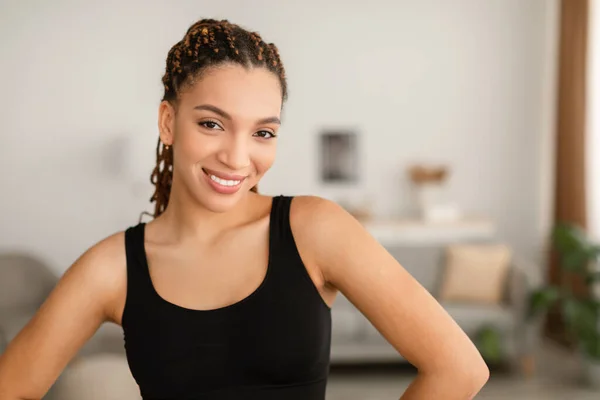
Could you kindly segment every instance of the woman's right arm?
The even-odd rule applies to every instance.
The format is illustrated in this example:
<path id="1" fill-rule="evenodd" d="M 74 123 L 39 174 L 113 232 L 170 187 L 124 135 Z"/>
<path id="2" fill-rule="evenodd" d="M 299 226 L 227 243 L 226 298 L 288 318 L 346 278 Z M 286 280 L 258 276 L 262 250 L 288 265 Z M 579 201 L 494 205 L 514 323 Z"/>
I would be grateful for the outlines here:
<path id="1" fill-rule="evenodd" d="M 121 232 L 105 239 L 88 250 L 69 268 L 36 314 L 11 342 L 4 353 L 0 356 L 0 400 L 21 400 L 40 399 L 45 395 L 69 362 L 104 321 L 119 322 L 126 290 L 126 262 L 124 244 L 124 234 Z"/>

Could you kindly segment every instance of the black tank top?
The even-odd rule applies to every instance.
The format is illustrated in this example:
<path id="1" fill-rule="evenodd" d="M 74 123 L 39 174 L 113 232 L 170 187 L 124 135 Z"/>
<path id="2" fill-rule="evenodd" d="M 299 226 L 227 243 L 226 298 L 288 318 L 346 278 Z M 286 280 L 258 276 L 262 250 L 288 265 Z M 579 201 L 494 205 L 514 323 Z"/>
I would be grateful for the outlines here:
<path id="1" fill-rule="evenodd" d="M 250 295 L 237 303 L 213 310 L 192 310 L 172 304 L 158 295 L 150 279 L 144 244 L 144 223 L 128 228 L 125 235 L 127 262 L 127 297 L 122 319 L 127 357 L 130 369 L 139 386 L 143 400 L 199 399 L 319 400 L 324 400 L 329 366 L 331 331 L 331 314 L 305 268 L 297 250 L 290 227 L 289 216 L 291 197 L 279 196 L 274 198 L 270 215 L 269 242 L 269 258 L 266 276 L 258 288 Z"/>

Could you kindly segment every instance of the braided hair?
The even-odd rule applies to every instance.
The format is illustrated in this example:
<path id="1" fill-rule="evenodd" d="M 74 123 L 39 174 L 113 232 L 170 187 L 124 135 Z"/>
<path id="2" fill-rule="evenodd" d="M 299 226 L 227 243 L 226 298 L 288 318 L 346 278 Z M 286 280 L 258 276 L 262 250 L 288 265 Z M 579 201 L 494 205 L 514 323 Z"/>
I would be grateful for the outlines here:
<path id="1" fill-rule="evenodd" d="M 182 90 L 193 83 L 205 69 L 227 63 L 233 63 L 248 68 L 258 67 L 265 68 L 274 73 L 279 79 L 281 87 L 283 102 L 287 97 L 287 87 L 285 71 L 276 46 L 272 43 L 266 44 L 258 33 L 246 30 L 226 20 L 202 19 L 190 26 L 182 40 L 175 44 L 168 53 L 165 72 L 162 78 L 164 89 L 163 101 L 176 102 Z M 173 147 L 164 144 L 159 137 L 156 150 L 156 163 L 150 179 L 155 189 L 150 201 L 155 203 L 154 218 L 162 214 L 168 205 L 173 176 Z M 257 192 L 256 186 L 250 190 Z"/>

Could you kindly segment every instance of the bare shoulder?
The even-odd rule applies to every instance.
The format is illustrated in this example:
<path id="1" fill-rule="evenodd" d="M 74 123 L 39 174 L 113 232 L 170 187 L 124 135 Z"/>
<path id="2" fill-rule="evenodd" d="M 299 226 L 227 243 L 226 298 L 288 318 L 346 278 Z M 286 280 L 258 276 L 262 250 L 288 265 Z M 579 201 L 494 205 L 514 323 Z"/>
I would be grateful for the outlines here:
<path id="1" fill-rule="evenodd" d="M 125 232 L 121 231 L 113 234 L 99 241 L 86 250 L 72 265 L 65 273 L 61 280 L 67 282 L 76 281 L 97 296 L 98 300 L 103 302 L 106 307 L 107 319 L 116 322 L 120 322 L 120 314 L 119 307 L 124 301 L 127 280 L 126 269 Z"/>
<path id="2" fill-rule="evenodd" d="M 343 234 L 344 230 L 343 228 L 351 225 L 357 228 L 362 226 L 357 220 L 342 207 L 333 201 L 317 196 L 295 196 L 292 202 L 290 213 L 290 220 L 295 234 L 302 236 L 309 236 L 306 238 L 313 246 L 323 246 L 339 238 L 329 237 L 332 232 Z M 321 240 L 325 240 L 324 244 Z"/>
<path id="3" fill-rule="evenodd" d="M 340 265 L 343 270 L 345 266 L 338 261 L 345 258 L 340 253 L 348 254 L 348 249 L 363 250 L 371 250 L 380 247 L 359 221 L 340 205 L 333 201 L 316 196 L 298 196 L 293 200 L 290 215 L 290 221 L 296 240 L 301 243 L 305 251 L 317 266 L 320 272 L 330 285 L 335 282 L 336 275 L 344 276 L 344 271 L 339 271 Z"/>
<path id="4" fill-rule="evenodd" d="M 303 230 L 307 230 L 311 233 L 317 233 L 309 231 L 316 231 L 332 222 L 353 223 L 359 223 L 346 210 L 336 203 L 330 200 L 316 196 L 297 196 L 293 198 L 290 214 L 290 222 Z"/>
<path id="5" fill-rule="evenodd" d="M 298 196 L 293 199 L 290 212 L 290 222 L 294 237 L 300 253 L 307 266 L 314 268 L 314 273 L 320 276 L 324 284 L 328 284 L 332 282 L 329 275 L 332 269 L 336 265 L 327 261 L 339 251 L 343 251 L 348 241 L 355 240 L 363 234 L 362 225 L 342 207 L 333 201 L 316 196 Z"/>
<path id="6" fill-rule="evenodd" d="M 336 203 L 330 200 L 317 196 L 302 195 L 302 196 L 294 196 L 291 215 L 301 215 L 306 217 L 316 212 L 325 214 L 326 212 L 335 210 L 344 211 L 342 207 Z"/>
<path id="7" fill-rule="evenodd" d="M 67 273 L 74 273 L 76 272 L 94 279 L 99 285 L 114 284 L 122 277 L 126 264 L 125 241 L 125 232 L 121 231 L 111 235 L 97 242 L 83 253 L 69 269 Z"/>

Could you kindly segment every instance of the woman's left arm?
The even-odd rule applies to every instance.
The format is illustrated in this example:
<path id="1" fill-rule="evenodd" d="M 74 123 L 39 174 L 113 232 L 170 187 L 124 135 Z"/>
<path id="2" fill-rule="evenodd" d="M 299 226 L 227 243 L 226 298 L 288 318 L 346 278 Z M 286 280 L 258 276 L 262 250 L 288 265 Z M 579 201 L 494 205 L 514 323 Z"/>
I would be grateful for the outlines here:
<path id="1" fill-rule="evenodd" d="M 295 239 L 304 261 L 321 276 L 324 284 L 342 292 L 401 355 L 418 369 L 418 375 L 402 396 L 400 400 L 419 400 L 423 399 L 460 400 L 473 399 L 488 380 L 489 371 L 476 347 L 456 323 L 427 290 L 423 287 L 366 231 L 361 224 L 337 204 L 317 197 L 302 196 L 293 199 L 290 218 Z"/>

